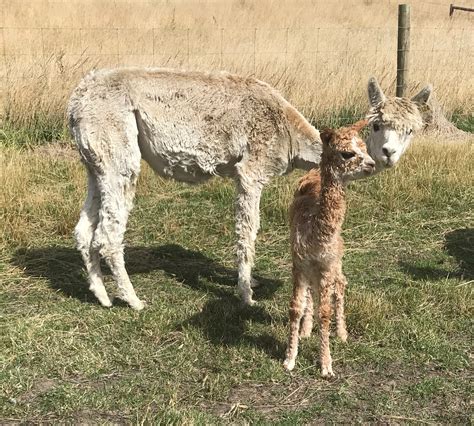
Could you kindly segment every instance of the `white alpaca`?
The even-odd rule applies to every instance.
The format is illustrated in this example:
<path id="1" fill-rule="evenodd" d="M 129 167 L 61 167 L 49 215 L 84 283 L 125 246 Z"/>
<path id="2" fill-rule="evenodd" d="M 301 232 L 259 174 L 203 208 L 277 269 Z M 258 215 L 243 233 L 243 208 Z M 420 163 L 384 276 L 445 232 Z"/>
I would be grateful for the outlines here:
<path id="1" fill-rule="evenodd" d="M 131 210 L 142 157 L 160 175 L 191 183 L 203 182 L 214 176 L 229 176 L 235 179 L 237 187 L 236 218 L 238 273 L 238 290 L 246 304 L 253 304 L 251 270 L 254 258 L 254 249 L 259 223 L 259 205 L 262 188 L 274 176 L 286 173 L 295 168 L 310 169 L 318 166 L 321 153 L 320 133 L 271 86 L 253 78 L 246 78 L 226 73 L 206 73 L 159 69 L 124 68 L 95 71 L 86 76 L 74 91 L 68 104 L 68 116 L 71 130 L 88 171 L 88 195 L 75 231 L 77 244 L 86 265 L 91 290 L 103 306 L 112 306 L 106 292 L 100 267 L 99 255 L 104 257 L 119 288 L 119 296 L 135 309 L 142 310 L 143 304 L 136 295 L 125 268 L 123 253 L 123 239 L 129 214 Z M 373 78 L 369 83 L 369 96 L 373 108 L 371 121 L 375 124 L 369 139 L 369 152 L 377 161 L 379 170 L 394 165 L 410 139 L 404 127 L 402 132 L 384 117 L 382 105 L 392 100 L 386 98 Z M 407 123 L 416 115 L 416 124 L 421 123 L 421 116 L 416 103 L 405 99 L 400 113 Z M 416 100 L 425 103 L 431 89 L 427 88 L 422 96 Z M 390 148 L 389 154 L 383 151 L 384 146 Z"/>

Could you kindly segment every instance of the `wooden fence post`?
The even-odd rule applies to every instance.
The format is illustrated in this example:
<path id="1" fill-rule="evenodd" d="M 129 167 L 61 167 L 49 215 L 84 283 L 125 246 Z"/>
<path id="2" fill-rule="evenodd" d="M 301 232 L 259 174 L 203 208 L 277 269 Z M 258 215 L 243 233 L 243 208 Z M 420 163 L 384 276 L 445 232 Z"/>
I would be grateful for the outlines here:
<path id="1" fill-rule="evenodd" d="M 410 6 L 407 4 L 400 4 L 398 10 L 398 36 L 397 59 L 397 77 L 396 96 L 401 97 L 405 95 L 407 86 L 409 61 L 410 39 Z"/>

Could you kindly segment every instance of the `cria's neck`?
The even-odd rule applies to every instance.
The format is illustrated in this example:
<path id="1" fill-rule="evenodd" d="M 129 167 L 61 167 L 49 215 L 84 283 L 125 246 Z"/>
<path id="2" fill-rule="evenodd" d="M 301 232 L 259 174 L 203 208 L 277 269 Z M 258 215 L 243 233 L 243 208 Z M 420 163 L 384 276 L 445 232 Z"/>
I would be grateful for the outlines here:
<path id="1" fill-rule="evenodd" d="M 319 224 L 320 232 L 326 234 L 331 234 L 337 232 L 341 229 L 344 219 L 346 208 L 345 191 L 344 184 L 341 180 L 336 178 L 333 174 L 325 170 L 322 170 L 321 177 L 321 186 Z"/>

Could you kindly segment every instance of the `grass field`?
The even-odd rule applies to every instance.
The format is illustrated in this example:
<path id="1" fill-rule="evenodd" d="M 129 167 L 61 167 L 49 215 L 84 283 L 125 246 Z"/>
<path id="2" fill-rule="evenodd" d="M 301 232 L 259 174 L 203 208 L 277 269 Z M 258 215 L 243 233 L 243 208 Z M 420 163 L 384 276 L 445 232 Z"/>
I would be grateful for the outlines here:
<path id="1" fill-rule="evenodd" d="M 165 424 L 303 424 L 307 423 L 468 424 L 471 419 L 474 297 L 474 141 L 454 142 L 420 138 L 395 169 L 351 186 L 344 233 L 347 249 L 343 266 L 349 281 L 347 298 L 348 344 L 331 340 L 336 379 L 323 381 L 319 376 L 317 335 L 303 342 L 295 370 L 289 375 L 282 366 L 287 337 L 291 268 L 287 211 L 299 173 L 277 179 L 264 192 L 255 273 L 263 285 L 256 290 L 257 307 L 243 308 L 235 294 L 233 182 L 218 180 L 196 188 L 160 179 L 144 164 L 126 238 L 126 265 L 138 294 L 148 305 L 140 314 L 117 301 L 112 309 L 101 308 L 88 289 L 82 261 L 71 237 L 85 196 L 86 175 L 66 134 L 65 109 L 71 90 L 89 69 L 100 66 L 147 65 L 209 70 L 225 69 L 265 80 L 276 87 L 319 128 L 349 122 L 367 112 L 366 82 L 374 74 L 389 95 L 395 89 L 397 6 L 392 0 L 321 1 L 317 0 L 142 1 L 134 0 L 0 0 L 0 423 Z M 472 20 L 474 14 L 458 13 L 449 19 L 449 0 L 412 0 L 410 93 L 430 81 L 449 118 L 466 131 L 473 132 Z M 114 293 L 111 275 L 107 273 L 107 288 Z"/>
<path id="2" fill-rule="evenodd" d="M 1 154 L 0 282 L 1 326 L 1 422 L 148 423 L 212 424 L 257 422 L 269 424 L 378 422 L 387 423 L 468 423 L 472 384 L 474 244 L 474 171 L 472 142 L 445 144 L 431 140 L 418 140 L 395 169 L 350 186 L 349 211 L 344 230 L 347 247 L 344 266 L 349 282 L 347 305 L 349 339 L 346 345 L 332 339 L 336 378 L 327 382 L 319 377 L 317 336 L 303 342 L 294 372 L 288 375 L 281 366 L 287 338 L 287 314 L 290 290 L 290 263 L 286 211 L 298 173 L 277 180 L 265 191 L 262 203 L 262 227 L 257 246 L 256 272 L 263 285 L 256 291 L 257 307 L 241 308 L 235 294 L 236 271 L 234 266 L 233 189 L 231 182 L 217 180 L 194 188 L 158 178 L 146 167 L 141 175 L 137 200 L 126 236 L 126 263 L 138 294 L 149 303 L 140 314 L 118 303 L 111 310 L 100 307 L 87 289 L 82 263 L 71 236 L 85 192 L 85 175 L 74 151 L 54 145 L 31 150 L 2 147 Z M 114 290 L 108 274 L 108 289 Z"/>

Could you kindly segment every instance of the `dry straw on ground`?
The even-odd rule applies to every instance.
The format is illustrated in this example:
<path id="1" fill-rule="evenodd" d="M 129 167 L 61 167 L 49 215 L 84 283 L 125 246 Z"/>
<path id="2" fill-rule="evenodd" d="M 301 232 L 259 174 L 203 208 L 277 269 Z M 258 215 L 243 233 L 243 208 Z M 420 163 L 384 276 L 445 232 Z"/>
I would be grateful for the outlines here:
<path id="1" fill-rule="evenodd" d="M 397 4 L 392 1 L 274 1 L 270 0 L 190 1 L 184 2 L 175 0 L 166 2 L 139 1 L 85 0 L 66 1 L 24 0 L 3 2 L 1 18 L 3 55 L 0 59 L 3 88 L 3 104 L 11 121 L 21 125 L 51 118 L 62 119 L 65 102 L 72 88 L 87 70 L 96 66 L 147 65 L 209 70 L 222 69 L 258 77 L 278 87 L 284 95 L 307 115 L 316 118 L 336 112 L 344 114 L 362 113 L 366 111 L 365 83 L 370 75 L 378 76 L 385 88 L 394 88 L 396 62 Z M 429 81 L 434 84 L 440 101 L 450 114 L 457 109 L 469 114 L 472 110 L 474 80 L 471 72 L 473 37 L 471 15 L 459 13 L 450 19 L 448 15 L 449 1 L 431 2 L 418 0 L 412 2 L 412 55 L 410 81 L 413 89 Z"/>

